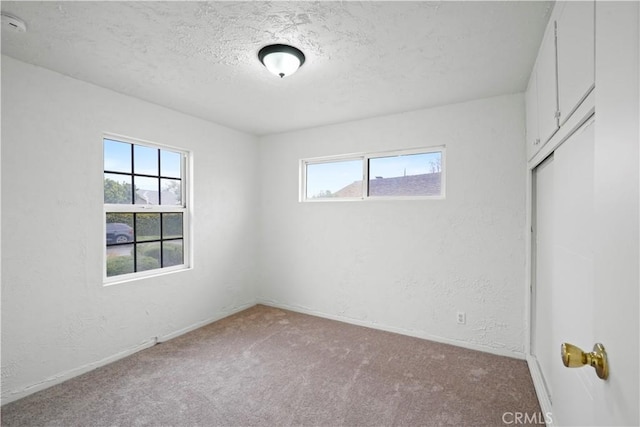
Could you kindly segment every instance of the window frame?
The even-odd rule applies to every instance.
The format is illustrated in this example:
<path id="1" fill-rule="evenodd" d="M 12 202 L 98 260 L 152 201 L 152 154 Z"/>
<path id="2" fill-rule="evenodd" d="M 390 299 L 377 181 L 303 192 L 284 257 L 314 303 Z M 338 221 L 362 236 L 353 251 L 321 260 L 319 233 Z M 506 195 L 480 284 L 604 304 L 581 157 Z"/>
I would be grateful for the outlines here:
<path id="1" fill-rule="evenodd" d="M 364 184 L 364 176 L 366 176 L 367 172 L 365 168 L 367 163 L 364 153 L 356 153 L 352 154 L 348 154 L 315 158 L 301 159 L 300 162 L 300 188 L 299 201 L 304 202 L 318 202 L 327 201 L 338 202 L 362 200 L 366 188 Z M 355 160 L 359 160 L 363 162 L 363 196 L 357 197 L 325 198 L 306 198 L 307 176 L 307 165 L 314 164 L 333 163 L 345 161 L 353 161 Z"/>
<path id="2" fill-rule="evenodd" d="M 102 145 L 102 192 L 103 196 L 102 233 L 103 260 L 102 264 L 103 272 L 103 285 L 111 285 L 188 270 L 192 268 L 191 227 L 191 196 L 190 192 L 192 176 L 191 171 L 192 152 L 182 148 L 111 133 L 103 133 L 101 141 Z M 130 203 L 126 204 L 104 203 L 104 175 L 111 172 L 105 170 L 104 146 L 105 140 L 109 140 L 161 150 L 169 151 L 180 154 L 180 165 L 181 171 L 180 175 L 181 205 L 151 205 Z M 154 213 L 182 213 L 183 227 L 183 264 L 111 276 L 107 276 L 107 251 L 108 247 L 106 239 L 107 227 L 107 216 L 111 213 L 149 214 Z M 137 242 L 135 241 L 130 243 L 136 251 L 136 244 L 150 243 L 146 241 Z M 137 175 L 145 176 L 148 174 L 136 174 L 132 168 L 131 173 L 121 173 L 132 176 Z M 135 189 L 132 184 L 132 202 L 135 201 Z M 164 241 L 161 236 L 159 241 L 161 249 Z M 158 177 L 160 180 L 162 170 L 158 170 Z"/>
<path id="3" fill-rule="evenodd" d="M 301 159 L 299 167 L 299 202 L 309 203 L 326 202 L 380 201 L 397 200 L 442 200 L 446 198 L 446 145 L 440 145 L 438 146 L 423 147 L 376 152 L 357 153 Z M 440 152 L 441 154 L 441 191 L 439 195 L 421 196 L 369 196 L 369 163 L 371 159 L 390 157 L 398 157 L 406 155 L 426 154 Z M 343 161 L 352 161 L 355 160 L 362 160 L 362 194 L 357 197 L 342 197 L 308 198 L 306 193 L 307 181 L 307 167 L 314 164 L 331 163 Z"/>

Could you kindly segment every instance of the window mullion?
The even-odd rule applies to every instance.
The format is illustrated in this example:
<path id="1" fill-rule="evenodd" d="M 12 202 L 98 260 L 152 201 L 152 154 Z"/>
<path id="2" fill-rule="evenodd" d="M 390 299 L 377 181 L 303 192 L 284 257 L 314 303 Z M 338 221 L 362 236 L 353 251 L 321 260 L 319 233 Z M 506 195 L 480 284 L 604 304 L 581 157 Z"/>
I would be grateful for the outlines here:
<path id="1" fill-rule="evenodd" d="M 136 187 L 135 183 L 134 164 L 135 166 L 134 157 L 134 144 L 131 144 L 131 178 L 132 188 L 131 186 L 132 198 L 131 203 L 135 205 L 136 197 Z"/>
<path id="2" fill-rule="evenodd" d="M 367 198 L 368 198 L 369 192 L 369 160 L 368 156 L 364 156 L 363 159 L 363 181 L 362 192 L 363 190 L 362 198 L 363 200 Z"/>
<path id="3" fill-rule="evenodd" d="M 162 182 L 161 175 L 162 168 L 161 161 L 161 151 L 159 148 L 157 151 L 158 175 L 158 178 L 157 176 L 158 182 L 157 190 L 158 192 L 158 204 L 162 206 L 161 180 Z"/>
<path id="4" fill-rule="evenodd" d="M 138 236 L 137 229 L 137 215 L 135 212 L 133 215 L 133 248 L 132 252 L 133 260 L 134 273 L 138 271 L 137 252 L 137 234 Z"/>
<path id="5" fill-rule="evenodd" d="M 138 212 L 142 213 L 165 212 L 186 212 L 186 207 L 182 205 L 162 205 L 164 206 L 156 205 L 140 205 L 118 204 L 105 204 L 104 207 L 105 212 Z"/>
<path id="6" fill-rule="evenodd" d="M 163 227 L 164 217 L 163 219 L 164 214 L 160 212 L 160 233 L 159 240 L 160 238 L 159 245 L 160 245 L 159 249 L 160 265 L 162 269 L 164 266 L 163 252 L 163 248 L 164 234 Z"/>

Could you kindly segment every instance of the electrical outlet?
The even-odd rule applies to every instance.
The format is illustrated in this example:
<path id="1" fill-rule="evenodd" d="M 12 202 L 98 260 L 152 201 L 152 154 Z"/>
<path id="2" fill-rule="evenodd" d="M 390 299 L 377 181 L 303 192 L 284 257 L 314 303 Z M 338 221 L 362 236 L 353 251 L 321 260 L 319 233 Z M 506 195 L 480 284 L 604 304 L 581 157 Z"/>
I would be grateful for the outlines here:
<path id="1" fill-rule="evenodd" d="M 457 323 L 460 324 L 466 324 L 466 313 L 464 312 L 459 311 L 458 313 L 457 311 Z"/>

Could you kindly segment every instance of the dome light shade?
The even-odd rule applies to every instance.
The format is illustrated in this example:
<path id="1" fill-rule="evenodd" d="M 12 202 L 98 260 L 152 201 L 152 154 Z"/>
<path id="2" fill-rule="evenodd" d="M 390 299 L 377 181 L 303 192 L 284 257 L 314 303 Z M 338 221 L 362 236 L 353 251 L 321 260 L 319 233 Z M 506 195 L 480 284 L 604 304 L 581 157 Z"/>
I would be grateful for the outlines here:
<path id="1" fill-rule="evenodd" d="M 258 54 L 259 59 L 270 72 L 282 78 L 290 75 L 296 72 L 299 67 L 305 62 L 305 55 L 298 49 L 289 45 L 277 44 L 276 44 L 263 47 Z"/>

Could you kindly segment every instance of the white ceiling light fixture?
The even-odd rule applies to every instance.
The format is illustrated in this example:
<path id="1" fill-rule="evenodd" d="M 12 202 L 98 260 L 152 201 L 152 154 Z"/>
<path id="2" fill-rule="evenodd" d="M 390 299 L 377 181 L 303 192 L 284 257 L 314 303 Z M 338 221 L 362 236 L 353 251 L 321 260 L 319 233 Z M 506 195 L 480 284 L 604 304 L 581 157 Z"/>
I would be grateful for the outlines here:
<path id="1" fill-rule="evenodd" d="M 300 66 L 304 64 L 305 60 L 305 56 L 302 51 L 292 46 L 281 44 L 272 44 L 264 47 L 259 51 L 258 56 L 263 65 L 272 73 L 282 78 L 290 75 L 296 72 Z"/>
<path id="2" fill-rule="evenodd" d="M 19 18 L 4 12 L 2 12 L 1 15 L 2 28 L 5 29 L 16 32 L 26 32 L 26 24 L 23 20 Z"/>

